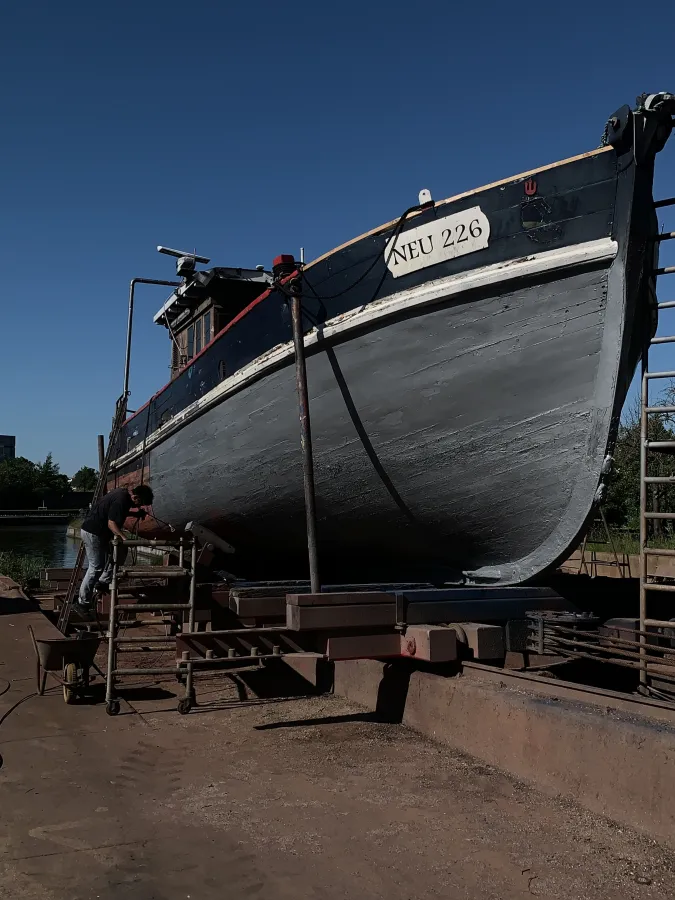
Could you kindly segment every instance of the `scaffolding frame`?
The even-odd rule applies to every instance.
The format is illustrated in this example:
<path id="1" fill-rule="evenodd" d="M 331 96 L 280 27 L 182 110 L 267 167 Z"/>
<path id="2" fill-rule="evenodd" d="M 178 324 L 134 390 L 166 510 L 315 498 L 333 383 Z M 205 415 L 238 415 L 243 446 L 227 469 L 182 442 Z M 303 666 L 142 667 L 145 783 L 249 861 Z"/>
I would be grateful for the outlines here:
<path id="1" fill-rule="evenodd" d="M 655 582 L 649 572 L 649 558 L 662 557 L 675 557 L 675 549 L 648 547 L 649 535 L 649 522 L 675 520 L 675 512 L 668 512 L 649 510 L 649 485 L 675 485 L 675 476 L 649 476 L 649 453 L 675 453 L 675 441 L 654 441 L 649 439 L 649 424 L 651 415 L 671 415 L 675 413 L 675 405 L 649 405 L 649 385 L 652 380 L 675 379 L 675 371 L 649 371 L 649 352 L 652 346 L 675 343 L 675 334 L 651 338 L 644 346 L 641 363 L 640 423 L 640 543 L 639 664 L 640 692 L 648 695 L 653 674 L 653 659 L 648 653 L 649 628 L 675 629 L 675 622 L 648 617 L 648 597 L 650 592 L 675 592 L 675 583 Z M 655 280 L 662 276 L 675 274 L 675 266 L 655 268 L 653 274 Z M 675 197 L 654 202 L 654 209 L 675 206 Z M 654 236 L 655 243 L 675 239 L 675 232 L 665 232 Z M 675 309 L 675 301 L 657 302 L 657 310 Z"/>
<path id="2" fill-rule="evenodd" d="M 120 613 L 125 612 L 188 612 L 188 632 L 194 632 L 195 621 L 197 552 L 197 541 L 194 537 L 190 542 L 190 566 L 184 566 L 186 539 L 159 542 L 149 539 L 140 539 L 121 541 L 116 537 L 113 542 L 113 571 L 110 589 L 110 603 L 107 633 L 106 701 L 106 712 L 113 716 L 120 712 L 120 701 L 115 691 L 117 678 L 130 675 L 174 675 L 185 682 L 185 692 L 178 704 L 178 712 L 187 713 L 195 705 L 194 676 L 193 662 L 188 658 L 181 660 L 177 659 L 173 665 L 152 668 L 122 667 L 118 666 L 118 654 L 123 653 L 148 652 L 143 646 L 149 642 L 160 643 L 173 643 L 171 649 L 175 649 L 175 639 L 159 637 L 137 639 L 120 635 Z M 148 578 L 189 578 L 188 602 L 180 603 L 120 603 L 120 587 L 130 580 Z M 151 547 L 165 549 L 168 553 L 179 551 L 179 566 L 126 566 L 119 553 L 122 547 Z"/>

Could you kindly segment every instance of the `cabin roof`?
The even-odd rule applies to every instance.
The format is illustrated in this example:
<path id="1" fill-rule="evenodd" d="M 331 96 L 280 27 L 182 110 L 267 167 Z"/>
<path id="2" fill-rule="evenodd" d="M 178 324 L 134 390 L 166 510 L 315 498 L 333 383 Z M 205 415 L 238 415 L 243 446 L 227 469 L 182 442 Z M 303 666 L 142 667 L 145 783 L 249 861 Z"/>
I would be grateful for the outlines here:
<path id="1" fill-rule="evenodd" d="M 236 284 L 259 284 L 262 291 L 273 282 L 272 274 L 264 270 L 232 267 L 215 267 L 210 269 L 196 272 L 192 278 L 184 283 L 173 292 L 153 318 L 153 322 L 169 326 L 187 309 L 193 307 L 212 294 L 219 294 L 226 286 L 229 291 L 236 290 Z"/>

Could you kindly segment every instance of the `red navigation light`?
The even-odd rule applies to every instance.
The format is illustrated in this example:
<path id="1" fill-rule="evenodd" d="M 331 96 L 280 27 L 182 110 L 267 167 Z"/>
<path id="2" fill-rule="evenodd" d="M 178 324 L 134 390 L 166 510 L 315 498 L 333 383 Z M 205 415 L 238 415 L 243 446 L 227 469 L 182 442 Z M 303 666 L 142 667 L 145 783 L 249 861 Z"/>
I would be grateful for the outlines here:
<path id="1" fill-rule="evenodd" d="M 290 275 L 296 270 L 297 266 L 293 255 L 287 254 L 281 254 L 274 258 L 272 267 L 273 275 L 276 280 L 284 278 Z"/>
<path id="2" fill-rule="evenodd" d="M 294 256 L 290 254 L 281 254 L 274 258 L 273 263 L 273 267 L 276 267 L 280 265 L 287 265 L 289 264 L 295 266 Z"/>

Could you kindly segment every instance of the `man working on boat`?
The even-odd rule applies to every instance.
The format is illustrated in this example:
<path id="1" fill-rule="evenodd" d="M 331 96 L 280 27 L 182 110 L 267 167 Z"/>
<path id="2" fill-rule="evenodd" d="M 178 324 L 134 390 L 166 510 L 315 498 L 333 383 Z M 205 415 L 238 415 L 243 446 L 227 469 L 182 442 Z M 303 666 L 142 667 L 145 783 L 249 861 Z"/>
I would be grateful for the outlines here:
<path id="1" fill-rule="evenodd" d="M 93 595 L 97 584 L 106 589 L 112 577 L 112 540 L 114 536 L 124 540 L 122 528 L 126 519 L 130 517 L 140 519 L 145 518 L 146 512 L 143 507 L 150 506 L 153 501 L 153 492 L 149 486 L 142 484 L 130 489 L 120 488 L 112 490 L 93 505 L 81 526 L 81 537 L 86 550 L 88 567 L 82 582 L 76 607 L 84 614 L 91 612 L 93 605 Z"/>

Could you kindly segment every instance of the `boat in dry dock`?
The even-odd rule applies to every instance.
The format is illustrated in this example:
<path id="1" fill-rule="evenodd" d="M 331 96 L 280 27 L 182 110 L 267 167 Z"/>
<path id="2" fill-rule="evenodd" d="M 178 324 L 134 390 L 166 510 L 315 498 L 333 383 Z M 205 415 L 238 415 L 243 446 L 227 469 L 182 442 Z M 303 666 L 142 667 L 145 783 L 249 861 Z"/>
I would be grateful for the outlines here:
<path id="1" fill-rule="evenodd" d="M 642 96 L 634 110 L 625 105 L 609 119 L 600 148 L 436 203 L 423 191 L 419 204 L 399 217 L 336 248 L 303 267 L 303 311 L 314 450 L 320 559 L 324 578 L 413 578 L 505 584 L 525 583 L 553 566 L 574 547 L 603 489 L 623 402 L 643 346 L 655 330 L 656 219 L 652 191 L 655 158 L 670 136 L 675 99 L 670 93 Z M 172 380 L 123 424 L 108 483 L 150 482 L 155 494 L 157 519 L 142 524 L 147 533 L 197 520 L 236 547 L 236 565 L 250 577 L 303 577 L 306 571 L 306 538 L 291 321 L 286 291 L 271 272 L 217 267 L 201 271 L 189 259 L 181 260 L 183 281 L 154 318 L 170 332 L 172 351 Z"/>

